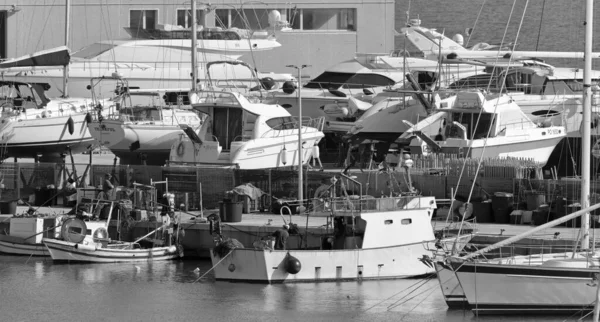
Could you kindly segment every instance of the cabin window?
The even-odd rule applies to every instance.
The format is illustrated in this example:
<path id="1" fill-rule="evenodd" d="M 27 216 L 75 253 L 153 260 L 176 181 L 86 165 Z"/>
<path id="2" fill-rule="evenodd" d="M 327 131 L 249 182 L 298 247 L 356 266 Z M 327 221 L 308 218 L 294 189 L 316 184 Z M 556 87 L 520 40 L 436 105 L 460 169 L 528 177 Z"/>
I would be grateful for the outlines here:
<path id="1" fill-rule="evenodd" d="M 402 225 L 408 225 L 412 223 L 412 219 L 408 218 L 404 219 L 402 219 L 401 222 Z"/>
<path id="2" fill-rule="evenodd" d="M 296 129 L 297 127 L 297 121 L 292 117 L 276 117 L 278 118 L 273 118 L 266 121 L 266 124 L 273 129 L 276 130 Z"/>
<path id="3" fill-rule="evenodd" d="M 480 139 L 485 138 L 488 134 L 489 128 L 495 126 L 495 121 L 494 114 L 488 113 L 483 113 L 479 114 L 479 111 L 474 111 L 477 113 L 452 113 L 452 117 L 451 122 L 447 124 L 445 131 L 445 138 L 463 138 L 464 133 L 462 129 L 452 122 L 456 122 L 464 126 L 467 132 L 466 135 L 466 139 Z M 490 133 L 490 137 L 494 136 L 496 132 L 492 131 Z M 478 118 L 480 119 L 478 124 Z M 475 128 L 476 124 L 478 128 Z"/>
<path id="4" fill-rule="evenodd" d="M 215 20 L 215 26 L 226 28 L 234 28 L 257 30 L 261 30 L 278 27 L 284 27 L 290 19 L 287 18 L 293 16 L 293 11 L 291 8 L 285 9 L 274 9 L 246 9 L 242 10 L 222 9 L 216 9 Z M 276 18 L 280 21 L 271 26 L 269 20 L 271 15 L 272 18 Z"/>
<path id="5" fill-rule="evenodd" d="M 327 89 L 331 88 L 338 89 L 341 87 L 346 88 L 366 88 L 376 86 L 390 86 L 395 84 L 395 81 L 385 76 L 376 74 L 360 74 L 348 73 L 328 72 L 324 72 L 308 83 L 303 87 L 308 88 L 321 89 L 319 88 Z"/>
<path id="6" fill-rule="evenodd" d="M 130 10 L 129 15 L 129 27 L 134 30 L 152 30 L 156 29 L 158 13 L 158 10 Z"/>
<path id="7" fill-rule="evenodd" d="M 185 9 L 178 9 L 176 15 L 177 13 L 177 25 L 186 28 L 190 28 L 192 25 L 191 21 L 192 19 L 192 15 L 191 10 Z M 197 25 L 204 26 L 206 21 L 205 20 L 206 11 L 204 10 L 196 10 L 196 13 Z"/>
<path id="8" fill-rule="evenodd" d="M 389 225 L 393 224 L 393 220 L 385 220 L 384 223 L 385 225 Z"/>
<path id="9" fill-rule="evenodd" d="M 69 233 L 72 234 L 81 234 L 82 230 L 82 228 L 80 227 L 69 227 Z M 89 233 L 89 230 L 88 231 Z"/>
<path id="10" fill-rule="evenodd" d="M 225 28 L 230 28 L 234 27 L 244 29 L 261 30 L 269 28 L 290 26 L 294 30 L 339 30 L 356 31 L 356 9 L 352 8 L 314 9 L 299 9 L 295 7 L 294 8 L 276 9 L 246 9 L 242 10 L 226 9 L 217 9 L 215 16 L 215 25 Z M 269 23 L 269 16 L 276 17 L 279 19 L 274 26 Z M 273 11 L 278 12 L 273 15 Z"/>

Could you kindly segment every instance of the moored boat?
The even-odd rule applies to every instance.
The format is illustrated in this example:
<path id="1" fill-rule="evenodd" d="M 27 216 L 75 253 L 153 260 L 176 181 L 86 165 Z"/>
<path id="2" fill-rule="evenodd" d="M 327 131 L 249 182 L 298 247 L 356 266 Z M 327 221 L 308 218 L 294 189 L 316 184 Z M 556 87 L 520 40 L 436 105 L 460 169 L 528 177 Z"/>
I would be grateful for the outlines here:
<path id="1" fill-rule="evenodd" d="M 108 238 L 108 234 L 105 222 L 87 222 L 77 219 L 70 219 L 63 224 L 63 228 L 61 232 L 62 240 L 50 238 L 44 238 L 43 242 L 47 248 L 50 255 L 54 261 L 84 262 L 103 263 L 132 262 L 153 261 L 174 259 L 180 257 L 181 253 L 175 245 L 146 248 L 142 248 L 138 242 L 129 242 L 113 241 Z M 85 233 L 89 230 L 92 231 L 91 235 Z"/>
<path id="2" fill-rule="evenodd" d="M 427 245 L 433 245 L 436 241 L 430 221 L 436 205 L 434 197 L 404 196 L 377 199 L 360 196 L 354 198 L 338 197 L 324 202 L 324 208 L 318 207 L 308 215 L 313 216 L 333 216 L 334 231 L 321 236 L 322 244 L 316 248 L 288 245 L 288 249 L 276 249 L 261 247 L 259 242 L 255 248 L 233 248 L 225 254 L 217 250 L 218 246 L 211 251 L 211 258 L 217 280 L 240 281 L 266 283 L 311 282 L 351 280 L 376 280 L 405 278 L 425 275 L 434 273 L 433 265 L 423 259 L 431 253 Z M 352 179 L 344 177 L 338 182 Z"/>

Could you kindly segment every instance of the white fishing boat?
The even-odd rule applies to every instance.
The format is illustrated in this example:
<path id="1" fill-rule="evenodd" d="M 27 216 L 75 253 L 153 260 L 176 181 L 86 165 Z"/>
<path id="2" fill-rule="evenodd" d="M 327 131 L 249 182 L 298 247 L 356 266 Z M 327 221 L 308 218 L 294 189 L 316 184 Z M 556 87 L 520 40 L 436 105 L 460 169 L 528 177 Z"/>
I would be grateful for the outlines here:
<path id="1" fill-rule="evenodd" d="M 211 258 L 217 280 L 256 282 L 266 283 L 311 282 L 353 280 L 376 280 L 406 278 L 434 273 L 433 265 L 424 260 L 432 251 L 427 249 L 436 242 L 430 220 L 436 205 L 434 197 L 406 196 L 387 198 L 365 198 L 361 195 L 356 198 L 339 197 L 328 200 L 326 208 L 318 208 L 308 216 L 333 216 L 334 229 L 332 233 L 322 235 L 323 244 L 318 247 L 299 247 L 288 244 L 288 248 L 283 250 L 255 248 L 234 248 L 225 254 L 218 252 L 215 247 L 211 252 Z M 346 177 L 339 182 L 350 180 Z"/>
<path id="2" fill-rule="evenodd" d="M 180 257 L 181 253 L 175 245 L 146 248 L 142 248 L 138 242 L 123 242 L 110 240 L 106 226 L 106 222 L 87 222 L 77 219 L 69 219 L 63 223 L 61 234 L 62 239 L 46 238 L 42 240 L 51 256 L 54 261 L 82 262 L 105 263 L 130 262 L 138 262 L 168 260 Z"/>
<path id="3" fill-rule="evenodd" d="M 547 162 L 550 155 L 556 146 L 566 135 L 565 127 L 548 124 L 540 126 L 527 117 L 510 97 L 502 94 L 484 94 L 478 91 L 460 91 L 456 95 L 441 101 L 436 112 L 412 127 L 397 140 L 403 143 L 408 143 L 411 153 L 418 154 L 436 152 L 460 155 L 464 157 L 480 158 L 509 157 L 530 159 L 543 164 Z"/>

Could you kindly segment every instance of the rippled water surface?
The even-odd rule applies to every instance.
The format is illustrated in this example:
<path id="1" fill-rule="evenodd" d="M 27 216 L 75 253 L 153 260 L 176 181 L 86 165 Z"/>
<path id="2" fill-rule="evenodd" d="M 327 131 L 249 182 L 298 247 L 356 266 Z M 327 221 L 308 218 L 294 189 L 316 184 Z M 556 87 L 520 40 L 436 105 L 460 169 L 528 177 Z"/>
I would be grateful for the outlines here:
<path id="1" fill-rule="evenodd" d="M 210 272 L 206 279 L 193 283 L 210 268 L 210 261 L 172 261 L 138 264 L 53 264 L 49 259 L 8 256 L 2 256 L 0 263 L 0 311 L 1 321 L 146 321 L 426 321 L 477 321 L 471 312 L 448 311 L 436 279 L 410 279 L 406 280 L 330 283 L 318 283 L 271 285 L 217 282 Z M 563 321 L 566 317 L 548 318 L 485 317 L 479 321 Z"/>

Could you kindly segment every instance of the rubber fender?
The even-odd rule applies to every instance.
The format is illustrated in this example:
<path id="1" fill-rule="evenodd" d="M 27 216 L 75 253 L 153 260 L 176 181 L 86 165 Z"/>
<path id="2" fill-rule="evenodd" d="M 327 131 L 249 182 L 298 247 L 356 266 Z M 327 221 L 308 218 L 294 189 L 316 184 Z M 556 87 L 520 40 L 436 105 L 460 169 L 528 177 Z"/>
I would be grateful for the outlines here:
<path id="1" fill-rule="evenodd" d="M 296 274 L 301 271 L 301 266 L 302 268 L 301 262 L 295 257 L 288 254 L 288 255 L 285 262 L 285 270 L 290 274 Z"/>
<path id="2" fill-rule="evenodd" d="M 96 251 L 96 246 L 94 245 L 80 244 L 76 244 L 75 247 L 77 249 L 85 251 Z"/>
<path id="3" fill-rule="evenodd" d="M 69 119 L 67 121 L 68 131 L 70 135 L 73 135 L 75 129 L 74 128 L 74 122 L 72 118 L 73 117 L 69 117 Z"/>

